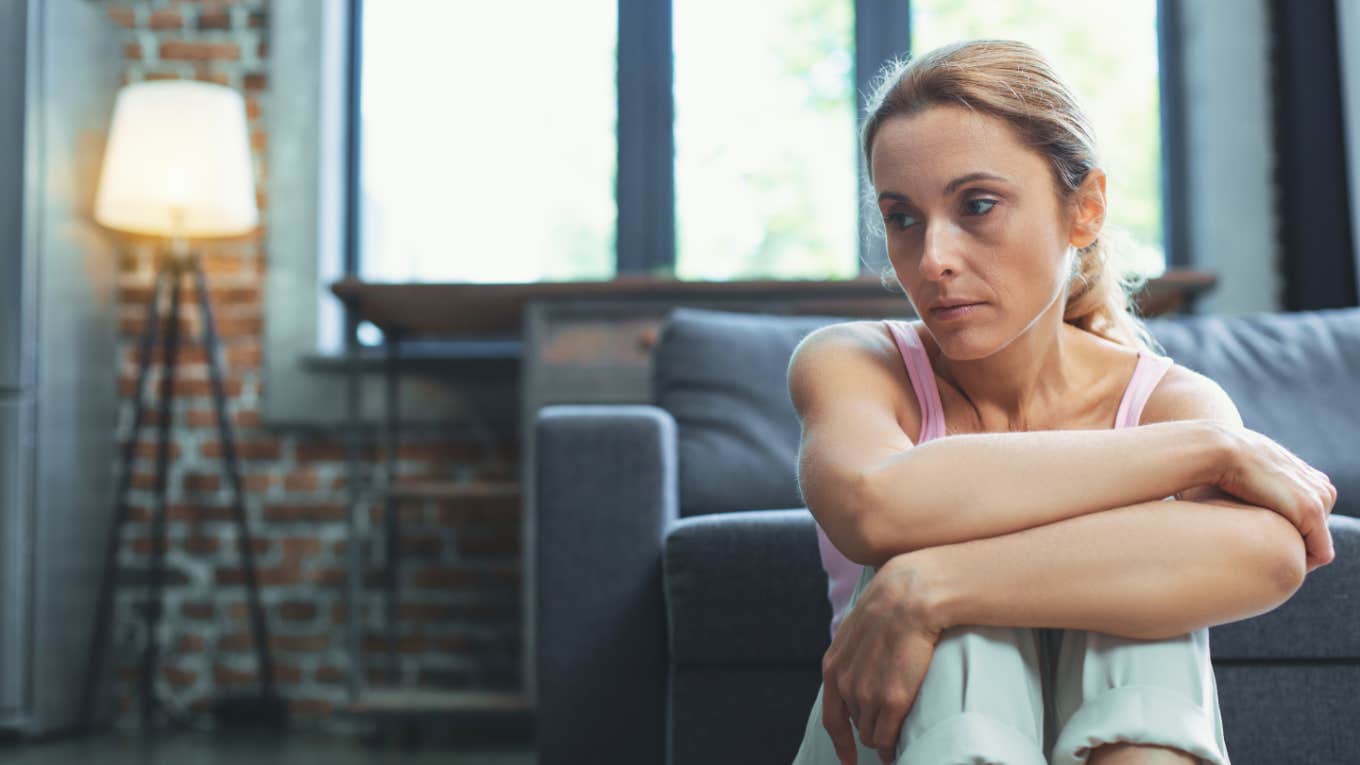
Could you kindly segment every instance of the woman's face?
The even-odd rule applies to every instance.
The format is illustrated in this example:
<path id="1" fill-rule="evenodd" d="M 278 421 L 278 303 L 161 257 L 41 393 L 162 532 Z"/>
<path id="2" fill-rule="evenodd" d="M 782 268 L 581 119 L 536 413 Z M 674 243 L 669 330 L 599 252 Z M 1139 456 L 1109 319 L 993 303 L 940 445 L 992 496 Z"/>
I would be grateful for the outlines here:
<path id="1" fill-rule="evenodd" d="M 884 221 L 889 259 L 919 316 L 953 359 L 986 356 L 1014 339 L 1063 296 L 1068 274 L 1069 243 L 1084 246 L 1094 238 L 1073 230 L 1068 214 L 1060 207 L 1049 165 L 1041 155 L 1022 144 L 1006 121 L 959 106 L 937 105 L 915 115 L 893 117 L 882 124 L 872 143 L 871 168 L 878 205 Z M 930 308 L 938 300 L 982 303 L 952 318 Z"/>

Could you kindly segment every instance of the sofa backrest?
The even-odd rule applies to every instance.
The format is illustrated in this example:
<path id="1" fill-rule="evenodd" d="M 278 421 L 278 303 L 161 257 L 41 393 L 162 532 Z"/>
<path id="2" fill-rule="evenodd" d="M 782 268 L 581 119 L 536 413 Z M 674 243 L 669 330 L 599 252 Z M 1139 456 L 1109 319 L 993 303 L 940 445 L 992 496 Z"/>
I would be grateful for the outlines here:
<path id="1" fill-rule="evenodd" d="M 798 488 L 796 464 L 801 428 L 787 390 L 787 367 L 796 346 L 809 333 L 820 326 L 854 320 L 850 317 L 769 315 L 684 307 L 674 309 L 662 325 L 653 352 L 653 403 L 667 410 L 677 421 L 681 516 L 745 510 L 803 508 Z"/>
<path id="2" fill-rule="evenodd" d="M 795 476 L 800 426 L 787 390 L 787 365 L 795 347 L 811 330 L 827 324 L 858 320 L 854 317 L 769 315 L 684 307 L 674 309 L 663 323 L 653 357 L 653 401 L 677 419 L 681 515 L 803 507 Z M 1176 316 L 1147 319 L 1149 329 L 1172 359 L 1217 381 L 1237 404 L 1245 426 L 1264 433 L 1330 476 L 1339 493 L 1336 514 L 1360 515 L 1360 318 L 1360 308 L 1305 312 L 1232 316 Z"/>
<path id="3" fill-rule="evenodd" d="M 1245 426 L 1273 439 L 1328 476 L 1339 492 L 1334 513 L 1360 517 L 1360 307 L 1312 311 L 1231 316 L 1175 316 L 1146 319 L 1149 330 L 1175 361 L 1218 382 L 1236 404 Z"/>

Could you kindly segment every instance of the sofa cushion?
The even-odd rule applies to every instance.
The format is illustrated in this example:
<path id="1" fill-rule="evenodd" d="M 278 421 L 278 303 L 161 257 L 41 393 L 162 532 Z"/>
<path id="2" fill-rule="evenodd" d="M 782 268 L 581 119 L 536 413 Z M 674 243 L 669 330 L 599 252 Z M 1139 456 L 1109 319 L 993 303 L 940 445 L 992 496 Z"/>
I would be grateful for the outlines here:
<path id="1" fill-rule="evenodd" d="M 692 308 L 674 309 L 663 324 L 653 354 L 653 403 L 669 411 L 677 422 L 681 516 L 747 510 L 796 507 L 803 504 L 797 485 L 796 464 L 801 427 L 788 393 L 787 368 L 795 347 L 811 331 L 823 325 L 855 320 L 846 317 L 765 315 Z"/>
<path id="2" fill-rule="evenodd" d="M 827 629 L 831 616 L 827 593 L 827 579 L 820 563 L 813 516 L 802 508 L 713 514 L 681 519 L 669 529 L 664 543 L 663 574 L 671 658 L 676 664 L 787 664 L 820 659 L 830 642 Z"/>
<path id="3" fill-rule="evenodd" d="M 1272 438 L 1330 477 L 1339 494 L 1334 513 L 1360 517 L 1360 378 L 1360 307 L 1304 312 L 1234 316 L 1180 316 L 1148 319 L 1149 330 L 1175 361 L 1218 382 L 1238 406 L 1245 426 Z"/>

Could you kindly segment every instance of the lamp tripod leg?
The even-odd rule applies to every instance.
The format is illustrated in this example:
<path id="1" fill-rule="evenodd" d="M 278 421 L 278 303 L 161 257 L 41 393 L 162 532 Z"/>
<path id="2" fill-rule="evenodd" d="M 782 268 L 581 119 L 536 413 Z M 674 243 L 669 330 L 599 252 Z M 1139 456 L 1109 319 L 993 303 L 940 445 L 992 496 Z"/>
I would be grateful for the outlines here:
<path id="1" fill-rule="evenodd" d="M 154 686 L 154 674 L 156 669 L 158 645 L 156 633 L 162 608 L 161 591 L 163 572 L 163 558 L 166 547 L 166 499 L 168 475 L 168 456 L 175 370 L 179 345 L 180 295 L 182 266 L 177 259 L 171 258 L 168 268 L 170 297 L 170 312 L 163 347 L 163 363 L 158 406 L 155 494 L 152 518 L 151 545 L 151 563 L 148 581 L 148 594 L 146 606 L 146 642 L 141 676 L 142 704 L 142 719 L 144 730 L 150 727 L 157 703 Z"/>
<path id="2" fill-rule="evenodd" d="M 128 514 L 127 497 L 131 482 L 132 465 L 143 422 L 146 380 L 158 334 L 158 309 L 162 287 L 168 273 L 163 266 L 157 266 L 151 293 L 147 301 L 144 328 L 139 347 L 138 364 L 130 433 L 123 445 L 120 467 L 120 476 L 115 495 L 115 512 L 105 551 L 105 559 L 81 701 L 80 727 L 87 730 L 93 725 L 97 692 L 108 642 L 119 571 L 117 559 L 122 527 Z"/>
<path id="3" fill-rule="evenodd" d="M 239 553 L 242 563 L 248 603 L 258 664 L 261 699 L 268 699 L 275 695 L 272 661 L 267 629 L 260 600 L 252 547 L 245 514 L 239 467 L 232 428 L 227 416 L 224 386 L 218 356 L 219 348 L 208 290 L 198 254 L 191 254 L 189 260 L 198 298 L 203 327 L 205 349 L 208 360 L 214 404 L 225 469 L 232 497 L 232 505 Z"/>

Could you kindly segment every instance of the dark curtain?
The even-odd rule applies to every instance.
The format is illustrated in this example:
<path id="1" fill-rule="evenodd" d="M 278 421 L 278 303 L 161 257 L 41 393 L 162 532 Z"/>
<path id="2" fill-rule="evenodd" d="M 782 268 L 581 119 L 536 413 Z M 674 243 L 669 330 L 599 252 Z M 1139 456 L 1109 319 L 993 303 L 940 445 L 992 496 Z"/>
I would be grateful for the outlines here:
<path id="1" fill-rule="evenodd" d="M 1271 68 L 1276 157 L 1275 202 L 1279 225 L 1280 270 L 1284 285 L 1284 310 L 1291 311 L 1357 306 L 1356 265 L 1351 228 L 1335 0 L 1270 0 L 1273 43 Z"/>

